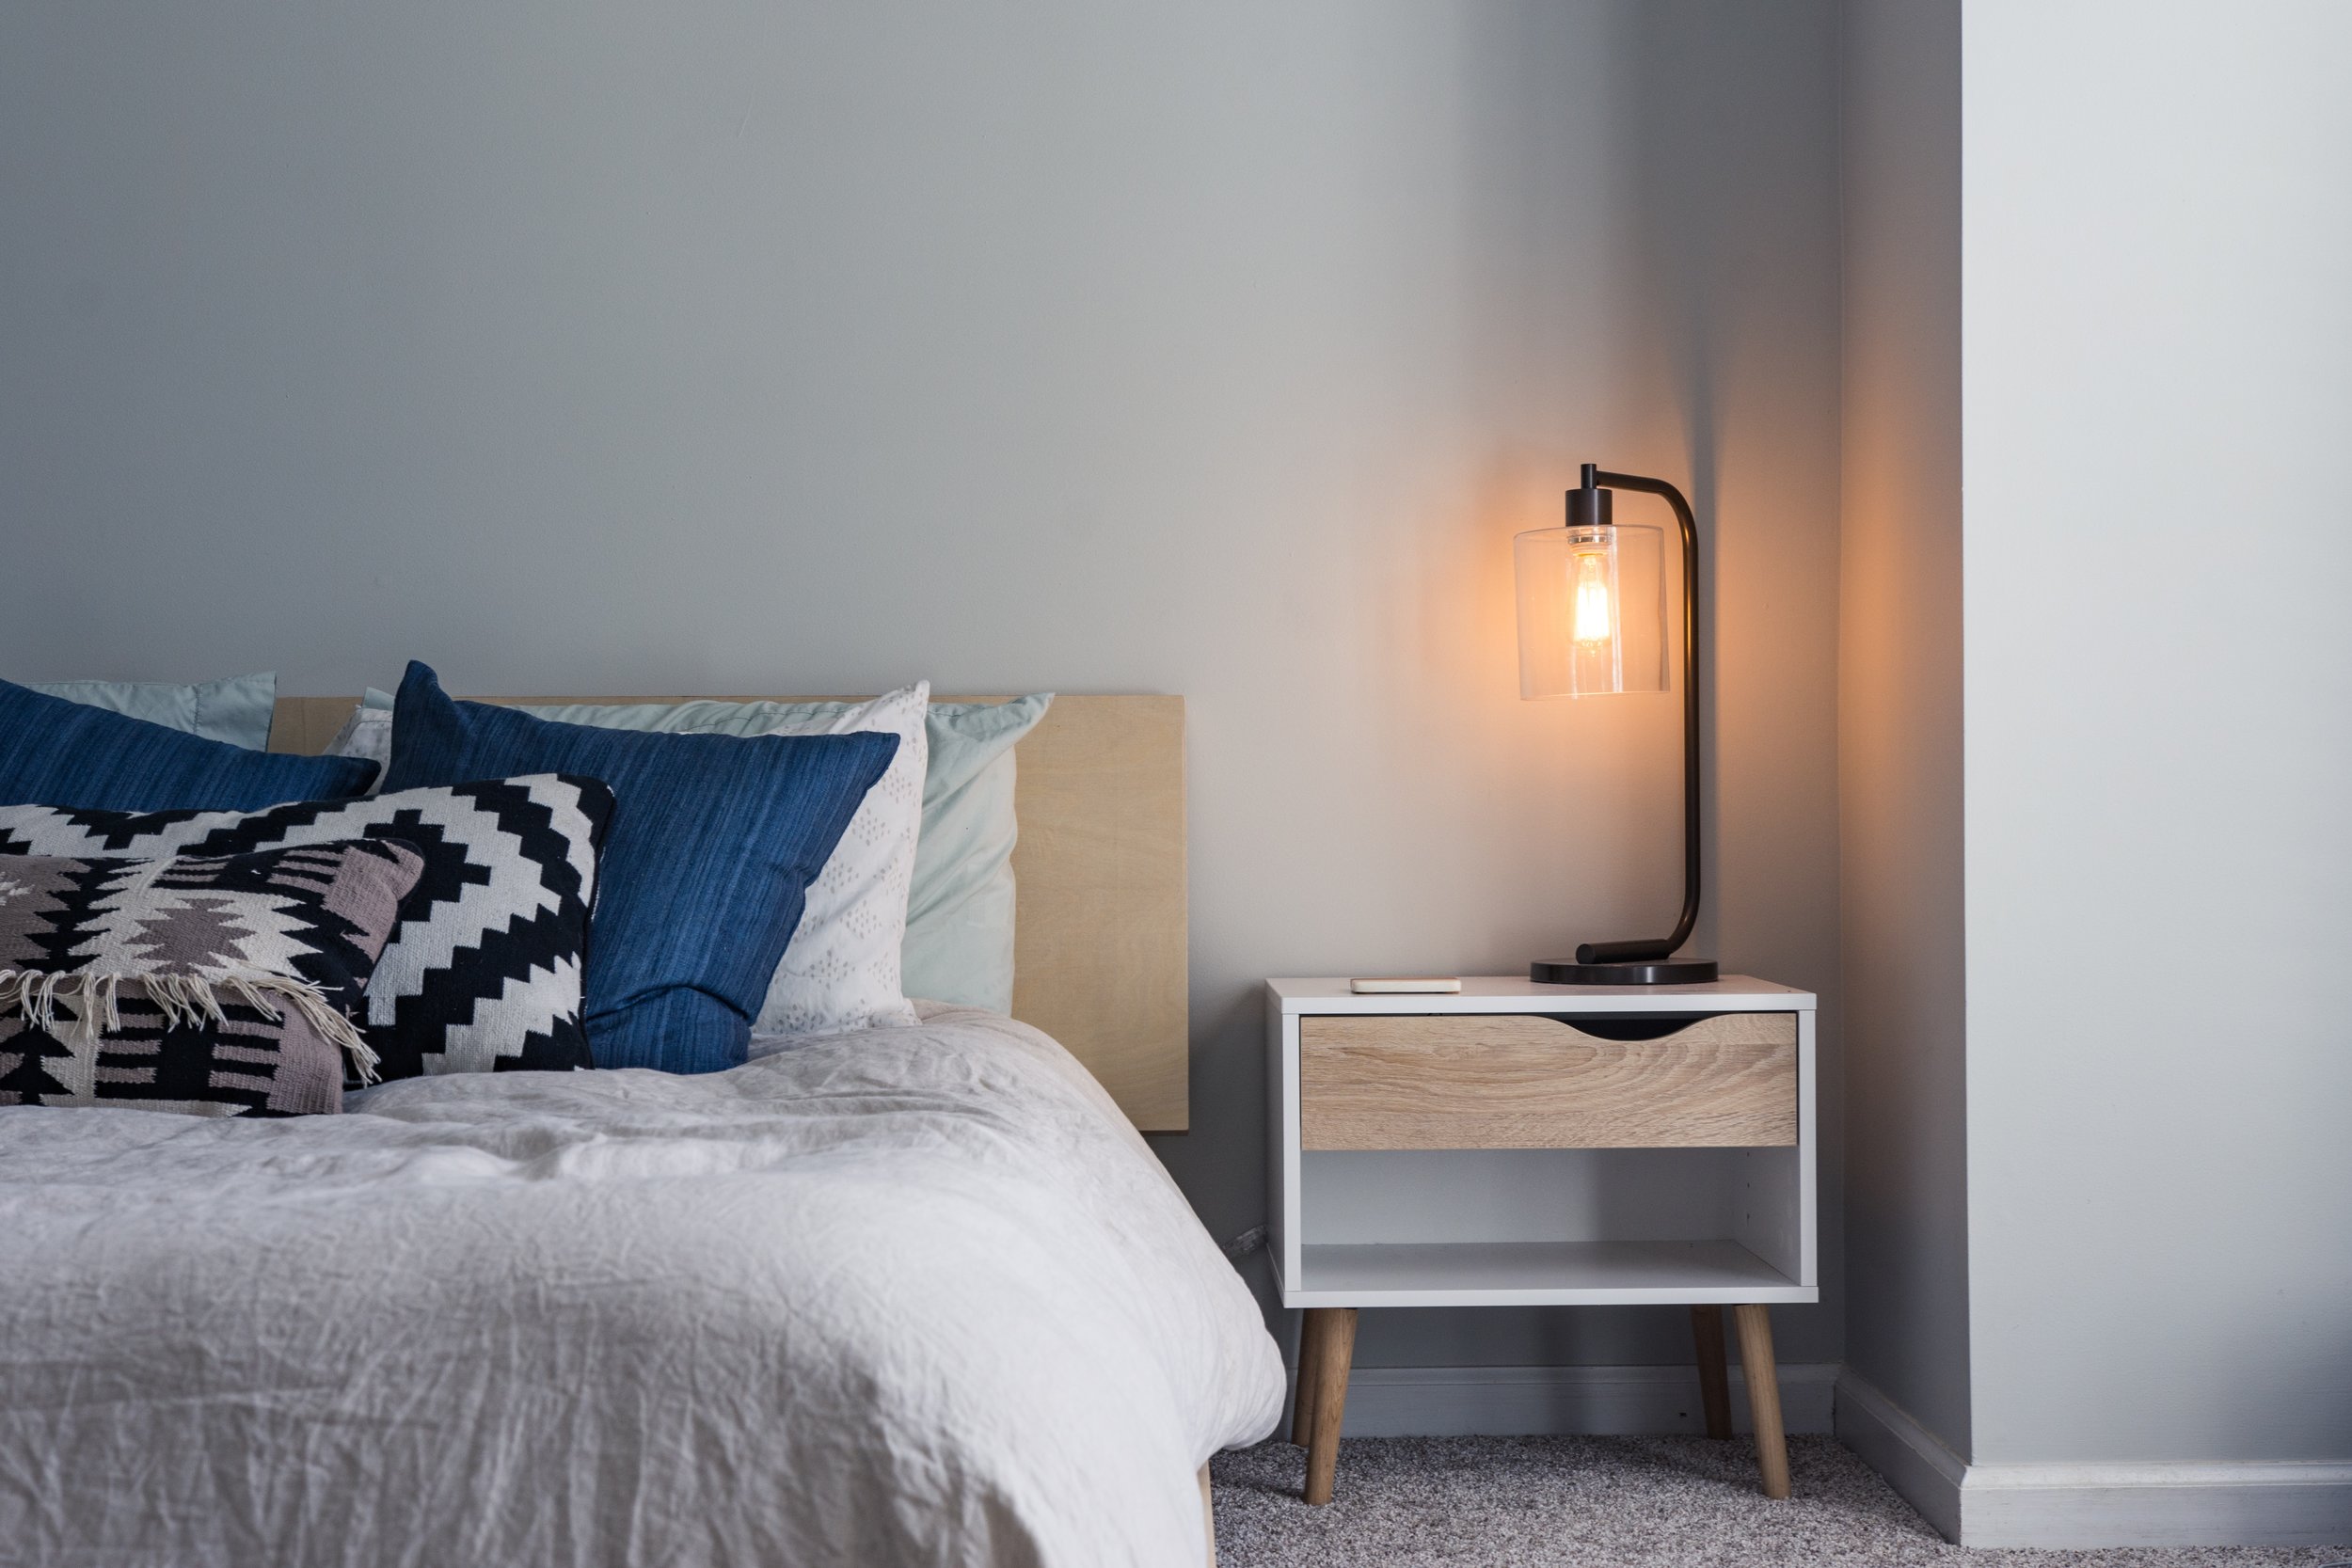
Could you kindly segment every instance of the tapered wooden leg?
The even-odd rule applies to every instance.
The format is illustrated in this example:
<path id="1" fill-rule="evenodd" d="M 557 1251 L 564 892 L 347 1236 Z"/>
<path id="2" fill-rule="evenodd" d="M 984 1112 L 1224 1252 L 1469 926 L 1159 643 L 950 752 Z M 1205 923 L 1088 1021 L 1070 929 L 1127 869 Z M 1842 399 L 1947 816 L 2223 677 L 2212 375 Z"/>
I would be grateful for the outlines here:
<path id="1" fill-rule="evenodd" d="M 1749 1393 L 1763 1490 L 1768 1497 L 1782 1499 L 1790 1496 L 1790 1482 L 1768 1309 L 1764 1305 L 1741 1304 L 1734 1308 L 1742 1364 Z"/>
<path id="2" fill-rule="evenodd" d="M 1321 1320 L 1314 1356 L 1313 1412 L 1304 1497 L 1311 1505 L 1327 1504 L 1332 1497 L 1357 1320 L 1355 1307 L 1315 1308 L 1312 1315 Z"/>
<path id="3" fill-rule="evenodd" d="M 1304 1312 L 1300 1335 L 1297 1370 L 1294 1396 L 1294 1419 L 1291 1440 L 1295 1446 L 1307 1447 L 1311 1443 L 1313 1428 L 1315 1371 L 1323 1334 L 1324 1315 L 1322 1310 L 1310 1308 Z"/>
<path id="4" fill-rule="evenodd" d="M 1724 1440 L 1732 1436 L 1727 1375 L 1725 1342 L 1721 1307 L 1714 1305 L 1695 1305 L 1690 1307 L 1707 1437 Z"/>

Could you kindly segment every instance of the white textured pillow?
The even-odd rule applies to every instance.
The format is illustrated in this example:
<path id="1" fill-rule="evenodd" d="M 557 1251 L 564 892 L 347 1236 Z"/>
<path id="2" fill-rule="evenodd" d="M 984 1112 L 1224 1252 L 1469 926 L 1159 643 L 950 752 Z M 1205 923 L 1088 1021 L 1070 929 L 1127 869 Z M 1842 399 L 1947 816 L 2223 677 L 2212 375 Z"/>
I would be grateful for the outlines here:
<path id="1" fill-rule="evenodd" d="M 755 1026 L 761 1033 L 825 1033 L 918 1022 L 917 1015 L 901 990 L 901 958 L 928 762 L 928 682 L 920 682 L 832 715 L 786 718 L 758 731 L 768 735 L 835 735 L 867 731 L 897 735 L 900 744 L 887 769 L 868 792 L 824 867 L 806 891 L 803 918 L 776 971 Z"/>
<path id="2" fill-rule="evenodd" d="M 389 766 L 393 699 L 389 695 L 369 688 L 364 701 L 355 708 L 323 753 L 331 756 L 364 758 L 377 763 L 378 772 L 366 792 L 370 797 L 378 794 Z"/>

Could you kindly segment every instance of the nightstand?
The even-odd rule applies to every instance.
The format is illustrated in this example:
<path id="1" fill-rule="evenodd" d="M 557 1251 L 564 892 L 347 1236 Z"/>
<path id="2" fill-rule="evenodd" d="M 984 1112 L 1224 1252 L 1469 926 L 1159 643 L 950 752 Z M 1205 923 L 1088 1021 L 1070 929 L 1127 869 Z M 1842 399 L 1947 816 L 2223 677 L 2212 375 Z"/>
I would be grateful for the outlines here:
<path id="1" fill-rule="evenodd" d="M 1747 1377 L 1764 1492 L 1788 1497 L 1788 1471 L 1767 1306 L 1817 1301 L 1815 996 L 1752 978 L 1731 977 L 1702 985 L 1621 988 L 1539 985 L 1518 978 L 1464 978 L 1460 994 L 1354 995 L 1346 977 L 1269 981 L 1270 1246 L 1284 1306 L 1307 1311 L 1292 1440 L 1309 1449 L 1307 1501 L 1330 1500 L 1358 1312 L 1364 1307 L 1674 1304 L 1691 1307 L 1708 1434 L 1731 1435 L 1723 1307 L 1732 1307 Z"/>

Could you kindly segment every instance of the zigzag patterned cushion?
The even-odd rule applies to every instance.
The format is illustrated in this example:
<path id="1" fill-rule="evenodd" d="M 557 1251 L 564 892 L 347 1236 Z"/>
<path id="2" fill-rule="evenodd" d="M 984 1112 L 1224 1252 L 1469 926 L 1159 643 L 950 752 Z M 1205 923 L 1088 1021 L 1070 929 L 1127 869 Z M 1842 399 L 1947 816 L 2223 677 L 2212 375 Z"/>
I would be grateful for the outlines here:
<path id="1" fill-rule="evenodd" d="M 405 843 L 387 840 L 326 844 L 223 857 L 139 860 L 17 856 L 0 863 L 0 1104 L 119 1105 L 204 1115 L 294 1115 L 340 1111 L 346 1056 L 364 1078 L 375 1065 L 352 1021 L 401 905 L 424 868 L 423 857 Z"/>
<path id="2" fill-rule="evenodd" d="M 394 840 L 414 847 L 425 863 L 369 986 L 364 1035 L 385 1078 L 502 1069 L 569 1069 L 591 1065 L 581 1009 L 583 954 L 601 844 L 614 805 L 612 790 L 593 778 L 545 774 L 410 790 L 357 800 L 292 802 L 253 812 L 119 813 L 25 806 L 0 807 L 0 854 L 153 857 L 232 855 L 273 847 L 363 838 Z"/>

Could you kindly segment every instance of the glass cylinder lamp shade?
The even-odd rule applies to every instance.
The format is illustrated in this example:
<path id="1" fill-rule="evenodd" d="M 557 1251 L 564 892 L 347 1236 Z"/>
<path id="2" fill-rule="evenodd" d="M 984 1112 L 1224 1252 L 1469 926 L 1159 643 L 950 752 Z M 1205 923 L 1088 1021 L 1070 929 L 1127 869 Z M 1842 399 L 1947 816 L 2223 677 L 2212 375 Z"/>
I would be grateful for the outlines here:
<path id="1" fill-rule="evenodd" d="M 1665 691 L 1669 688 L 1663 534 L 1660 528 L 1603 521 L 1521 532 L 1514 540 L 1521 696 L 1528 699 Z"/>

